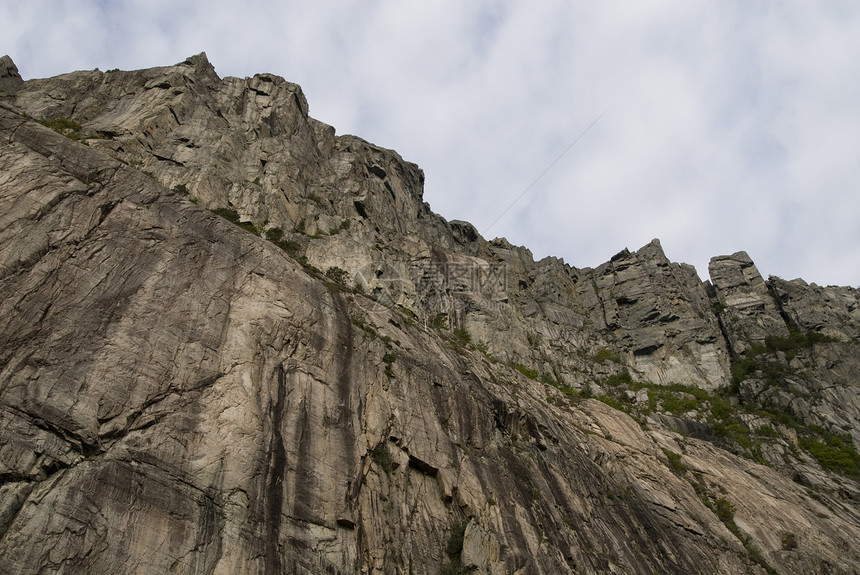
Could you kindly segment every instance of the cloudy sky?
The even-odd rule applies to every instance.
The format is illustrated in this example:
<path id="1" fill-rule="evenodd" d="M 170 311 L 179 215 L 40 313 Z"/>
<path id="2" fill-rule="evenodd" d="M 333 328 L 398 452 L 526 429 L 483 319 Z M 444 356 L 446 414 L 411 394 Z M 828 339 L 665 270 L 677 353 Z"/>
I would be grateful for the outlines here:
<path id="1" fill-rule="evenodd" d="M 86 1 L 1 0 L 4 23 L 0 52 L 11 55 L 25 79 L 82 69 L 131 69 L 172 64 L 204 50 L 222 78 L 270 71 L 304 87 L 313 117 L 397 152 L 426 171 L 425 199 L 446 218 L 469 220 L 488 238 L 502 236 L 531 249 L 536 258 L 555 254 L 576 267 L 597 266 L 625 247 L 636 250 L 657 236 L 670 259 L 693 264 L 704 280 L 710 256 L 747 250 L 763 274 L 827 284 L 860 286 L 860 2 L 848 1 L 580 1 L 380 0 L 316 2 L 196 0 Z"/>

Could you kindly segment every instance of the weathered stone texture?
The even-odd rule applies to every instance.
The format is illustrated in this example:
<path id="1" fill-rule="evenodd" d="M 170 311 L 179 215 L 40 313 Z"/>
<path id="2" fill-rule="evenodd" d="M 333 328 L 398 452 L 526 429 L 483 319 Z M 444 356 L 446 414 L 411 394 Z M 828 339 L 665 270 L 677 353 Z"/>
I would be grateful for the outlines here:
<path id="1" fill-rule="evenodd" d="M 80 72 L 21 84 L 0 111 L 0 373 L 0 573 L 429 574 L 459 568 L 476 573 L 764 573 L 754 553 L 778 573 L 860 573 L 857 481 L 828 471 L 782 439 L 761 446 L 770 468 L 725 450 L 704 416 L 660 414 L 639 421 L 575 390 L 608 391 L 607 377 L 624 375 L 641 383 L 622 397 L 647 406 L 652 386 L 679 384 L 711 391 L 737 383 L 739 400 L 784 407 L 817 424 L 858 436 L 856 290 L 762 279 L 745 253 L 713 260 L 711 295 L 690 266 L 669 262 L 657 241 L 593 269 L 576 269 L 553 257 L 535 263 L 530 252 L 500 239 L 485 241 L 468 222 L 445 222 L 422 201 L 423 172 L 397 155 L 312 120 L 300 88 L 272 75 L 220 79 L 203 54 L 174 66 L 134 72 Z M 732 356 L 789 331 L 787 321 L 834 338 L 772 361 L 797 367 L 774 385 L 756 371 L 733 383 Z M 39 119 L 67 117 L 82 125 L 76 142 L 26 118 L 21 111 Z M 204 209 L 231 208 L 269 242 Z M 720 499 L 733 506 L 735 531 L 714 512 Z"/>
<path id="2" fill-rule="evenodd" d="M 9 56 L 0 57 L 0 98 L 5 97 L 13 97 L 23 83 L 23 80 L 19 73 L 17 67 Z"/>
<path id="3" fill-rule="evenodd" d="M 712 258 L 709 265 L 709 271 L 719 302 L 723 308 L 719 316 L 724 325 L 732 351 L 739 354 L 747 350 L 752 343 L 762 343 L 767 335 L 788 336 L 788 331 L 764 280 L 753 262 L 745 252 L 738 252 L 730 256 L 720 256 Z"/>
<path id="4" fill-rule="evenodd" d="M 728 366 L 724 341 L 718 324 L 711 312 L 711 305 L 703 285 L 691 265 L 672 263 L 667 259 L 658 240 L 654 240 L 634 254 L 625 250 L 613 257 L 611 261 L 584 275 L 580 284 L 588 288 L 590 283 L 596 293 L 601 313 L 596 319 L 617 336 L 616 344 L 628 354 L 630 366 L 648 380 L 657 383 L 689 382 L 699 387 L 712 389 L 726 385 L 728 381 Z"/>
<path id="5" fill-rule="evenodd" d="M 801 279 L 788 281 L 775 277 L 771 277 L 769 284 L 778 304 L 788 319 L 792 321 L 801 329 L 814 331 L 845 341 L 860 337 L 860 290 L 848 287 L 840 287 L 834 286 L 822 287 L 815 284 L 808 284 Z"/>

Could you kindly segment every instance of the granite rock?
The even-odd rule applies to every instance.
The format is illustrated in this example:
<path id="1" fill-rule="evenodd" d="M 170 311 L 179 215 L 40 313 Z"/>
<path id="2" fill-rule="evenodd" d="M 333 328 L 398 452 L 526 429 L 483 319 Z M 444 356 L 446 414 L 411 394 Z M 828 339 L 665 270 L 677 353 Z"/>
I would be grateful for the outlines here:
<path id="1" fill-rule="evenodd" d="M 0 573 L 432 573 L 470 570 L 476 573 L 857 573 L 860 563 L 857 477 L 827 467 L 802 445 L 813 426 L 858 444 L 857 291 L 762 278 L 745 253 L 713 259 L 710 286 L 690 266 L 669 262 L 657 240 L 593 269 L 577 269 L 554 257 L 535 261 L 530 251 L 499 238 L 487 241 L 467 222 L 443 220 L 423 202 L 423 171 L 395 153 L 314 121 L 299 87 L 273 75 L 220 79 L 203 53 L 176 65 L 140 71 L 82 72 L 20 83 L 0 106 L 0 364 Z M 729 408 L 738 439 L 714 435 L 720 397 Z M 74 133 L 58 133 L 29 119 L 69 119 Z M 796 427 L 778 426 L 761 408 L 798 418 Z M 668 400 L 692 408 L 676 414 Z M 784 345 L 796 332 L 803 346 Z"/>

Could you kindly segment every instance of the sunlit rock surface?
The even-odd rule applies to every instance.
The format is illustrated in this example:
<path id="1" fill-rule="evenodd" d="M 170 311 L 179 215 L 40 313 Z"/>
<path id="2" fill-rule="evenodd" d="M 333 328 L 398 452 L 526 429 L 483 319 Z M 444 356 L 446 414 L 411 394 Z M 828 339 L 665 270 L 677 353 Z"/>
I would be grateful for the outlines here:
<path id="1" fill-rule="evenodd" d="M 535 263 L 529 251 L 498 238 L 487 242 L 469 223 L 441 219 L 422 201 L 423 172 L 394 153 L 312 120 L 300 88 L 272 75 L 221 79 L 202 53 L 174 66 L 133 72 L 77 72 L 46 80 L 21 80 L 10 58 L 0 60 L 0 382 L 0 573 L 392 573 L 860 573 L 860 515 L 855 446 L 860 444 L 858 384 L 860 317 L 858 290 L 763 278 L 744 252 L 712 260 L 710 283 L 703 283 L 690 265 L 668 262 L 657 240 L 634 252 L 625 249 L 598 269 L 578 269 L 551 257 Z"/>

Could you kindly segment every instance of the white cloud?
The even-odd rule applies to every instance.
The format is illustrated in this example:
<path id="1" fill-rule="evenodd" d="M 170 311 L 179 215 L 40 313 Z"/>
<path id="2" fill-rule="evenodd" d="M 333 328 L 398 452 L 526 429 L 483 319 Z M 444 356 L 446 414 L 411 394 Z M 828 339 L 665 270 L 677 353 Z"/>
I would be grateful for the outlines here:
<path id="1" fill-rule="evenodd" d="M 709 256 L 747 250 L 762 272 L 824 283 L 860 285 L 860 195 L 854 191 L 860 177 L 860 77 L 855 73 L 860 49 L 860 13 L 853 2 L 561 2 L 402 2 L 276 3 L 254 0 L 239 5 L 222 1 L 142 2 L 11 2 L 3 45 L 27 78 L 84 68 L 131 68 L 172 64 L 204 49 L 222 76 L 273 72 L 304 86 L 314 117 L 396 151 L 426 169 L 428 202 L 446 217 L 471 220 L 482 231 L 605 109 L 608 113 L 488 232 L 528 246 L 538 257 L 557 254 L 576 267 L 597 265 L 625 246 L 635 250 L 657 236 L 671 258 L 693 263 L 704 277 Z"/>

